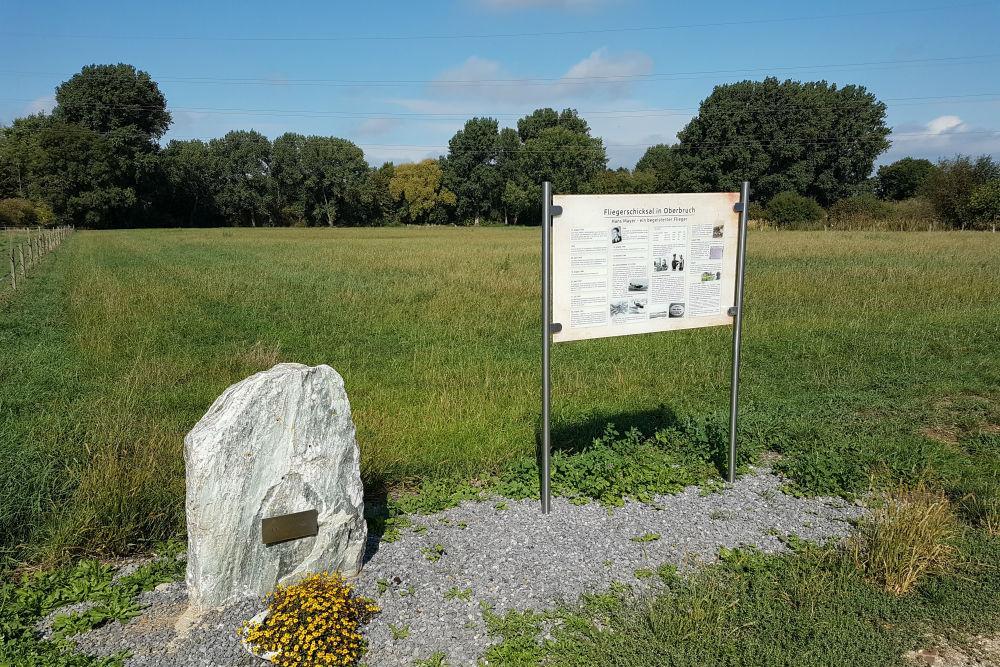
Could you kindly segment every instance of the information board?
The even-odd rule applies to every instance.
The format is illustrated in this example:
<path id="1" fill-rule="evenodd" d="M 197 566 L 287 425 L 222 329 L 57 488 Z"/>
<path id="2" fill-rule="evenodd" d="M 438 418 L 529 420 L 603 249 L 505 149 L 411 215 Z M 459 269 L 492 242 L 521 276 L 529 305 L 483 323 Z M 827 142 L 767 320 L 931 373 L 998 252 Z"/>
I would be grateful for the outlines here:
<path id="1" fill-rule="evenodd" d="M 553 334 L 554 342 L 733 324 L 729 309 L 734 306 L 740 214 L 733 209 L 740 200 L 740 193 L 696 193 L 686 194 L 616 195 L 554 195 L 552 205 L 563 207 L 561 214 L 552 218 L 552 322 L 561 324 L 561 329 Z"/>

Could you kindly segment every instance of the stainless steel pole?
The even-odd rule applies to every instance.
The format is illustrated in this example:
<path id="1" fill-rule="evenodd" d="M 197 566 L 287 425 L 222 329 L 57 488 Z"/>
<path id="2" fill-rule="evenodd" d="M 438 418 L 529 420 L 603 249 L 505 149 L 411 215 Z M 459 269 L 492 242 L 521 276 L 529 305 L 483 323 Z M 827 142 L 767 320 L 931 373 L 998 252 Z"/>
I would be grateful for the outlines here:
<path id="1" fill-rule="evenodd" d="M 736 284 L 734 299 L 736 308 L 733 339 L 733 358 L 731 388 L 730 430 L 728 483 L 735 483 L 736 467 L 736 439 L 738 408 L 738 394 L 742 325 L 746 248 L 748 221 L 749 191 L 750 187 L 749 182 L 743 181 L 740 202 L 740 227 L 738 243 Z"/>
<path id="2" fill-rule="evenodd" d="M 551 218 L 552 184 L 546 181 L 542 185 L 542 311 L 543 337 L 542 374 L 542 457 L 541 508 L 543 514 L 548 514 L 551 508 L 550 485 L 550 387 L 551 307 L 550 275 L 551 249 Z"/>

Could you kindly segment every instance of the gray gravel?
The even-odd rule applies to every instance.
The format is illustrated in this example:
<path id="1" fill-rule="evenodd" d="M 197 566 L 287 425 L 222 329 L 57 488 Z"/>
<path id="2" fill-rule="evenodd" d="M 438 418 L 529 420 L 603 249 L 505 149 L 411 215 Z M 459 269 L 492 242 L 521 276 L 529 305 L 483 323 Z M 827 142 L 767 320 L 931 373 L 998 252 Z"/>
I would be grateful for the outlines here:
<path id="1" fill-rule="evenodd" d="M 757 470 L 721 493 L 704 494 L 695 486 L 673 496 L 657 496 L 651 504 L 631 502 L 610 510 L 596 503 L 576 507 L 562 498 L 553 499 L 551 515 L 540 516 L 538 501 L 507 501 L 505 511 L 494 508 L 499 499 L 487 502 L 469 502 L 436 515 L 413 515 L 414 528 L 404 529 L 398 542 L 380 543 L 354 584 L 360 593 L 375 598 L 383 610 L 365 629 L 370 649 L 363 662 L 375 666 L 413 665 L 413 661 L 442 651 L 453 667 L 472 665 L 493 641 L 484 628 L 481 602 L 492 606 L 493 613 L 550 607 L 557 601 L 574 602 L 581 593 L 604 590 L 614 581 L 629 583 L 640 594 L 654 579 L 638 580 L 635 569 L 655 569 L 666 562 L 682 567 L 714 561 L 718 548 L 753 544 L 768 554 L 787 549 L 774 532 L 818 541 L 846 537 L 864 509 L 830 498 L 798 499 L 777 491 L 782 481 L 765 468 Z M 103 656 L 127 647 L 134 654 L 126 666 L 205 667 L 265 664 L 243 652 L 235 630 L 264 607 L 258 598 L 248 599 L 196 619 L 180 637 L 175 627 L 186 609 L 185 585 L 180 581 L 143 594 L 144 614 L 123 626 L 116 622 L 76 637 L 79 650 Z M 446 551 L 436 563 L 426 559 L 422 550 L 440 543 Z M 469 591 L 468 599 L 444 599 L 450 590 Z M 395 639 L 390 624 L 398 629 L 408 626 L 409 637 Z M 392 585 L 380 596 L 375 582 L 387 579 Z M 647 542 L 632 541 L 650 532 L 662 538 Z M 421 534 L 414 529 L 420 525 L 427 527 Z"/>

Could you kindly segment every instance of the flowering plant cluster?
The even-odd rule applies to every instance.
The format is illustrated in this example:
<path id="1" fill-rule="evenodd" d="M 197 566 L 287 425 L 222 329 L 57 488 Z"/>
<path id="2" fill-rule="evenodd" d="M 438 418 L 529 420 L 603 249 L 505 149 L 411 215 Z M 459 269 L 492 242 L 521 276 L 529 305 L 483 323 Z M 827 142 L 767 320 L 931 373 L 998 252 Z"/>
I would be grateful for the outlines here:
<path id="1" fill-rule="evenodd" d="M 354 664 L 364 651 L 366 643 L 358 631 L 359 627 L 380 610 L 372 600 L 353 594 L 353 587 L 345 583 L 339 572 L 333 575 L 325 573 L 308 575 L 297 583 L 287 586 L 280 585 L 263 600 L 268 606 L 268 613 L 260 623 L 245 622 L 240 631 L 248 645 L 253 646 L 260 653 L 275 653 L 271 660 L 276 664 L 291 667 L 320 665 L 327 666 Z"/>

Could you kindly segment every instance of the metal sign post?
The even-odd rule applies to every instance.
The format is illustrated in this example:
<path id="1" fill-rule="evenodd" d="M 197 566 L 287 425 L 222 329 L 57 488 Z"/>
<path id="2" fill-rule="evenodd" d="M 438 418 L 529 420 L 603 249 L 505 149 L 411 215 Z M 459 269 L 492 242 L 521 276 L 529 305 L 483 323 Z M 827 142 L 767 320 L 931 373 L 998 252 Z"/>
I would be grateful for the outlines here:
<path id="1" fill-rule="evenodd" d="M 550 363 L 551 343 L 711 326 L 734 326 L 731 396 L 728 481 L 735 482 L 739 375 L 749 195 L 749 182 L 744 182 L 737 200 L 737 193 L 661 193 L 645 195 L 558 195 L 553 203 L 552 184 L 542 183 L 542 401 L 540 493 L 542 514 L 551 513 Z M 553 228 L 553 217 L 562 215 L 565 207 L 567 221 Z M 733 286 L 732 307 L 724 297 Z"/>
<path id="2" fill-rule="evenodd" d="M 551 338 L 550 334 L 551 312 L 550 270 L 551 256 L 551 208 L 552 190 L 551 183 L 546 181 L 542 186 L 543 199 L 542 212 L 542 315 L 543 341 L 542 372 L 542 452 L 541 509 L 543 514 L 549 514 L 551 505 L 550 488 L 550 360 Z"/>
<path id="3" fill-rule="evenodd" d="M 728 482 L 734 484 L 736 472 L 736 436 L 738 409 L 738 393 L 742 324 L 746 245 L 748 226 L 749 182 L 743 181 L 740 201 L 738 205 L 740 214 L 736 282 L 734 299 L 735 307 L 733 345 L 733 357 L 731 387 L 729 459 Z"/>
<path id="4" fill-rule="evenodd" d="M 542 184 L 542 294 L 543 351 L 542 368 L 542 436 L 541 453 L 542 465 L 541 494 L 541 508 L 543 514 L 549 514 L 551 507 L 550 476 L 550 365 L 551 333 L 561 330 L 561 325 L 551 323 L 551 246 L 552 216 L 561 214 L 562 210 L 560 206 L 552 206 L 552 183 L 547 181 Z"/>

